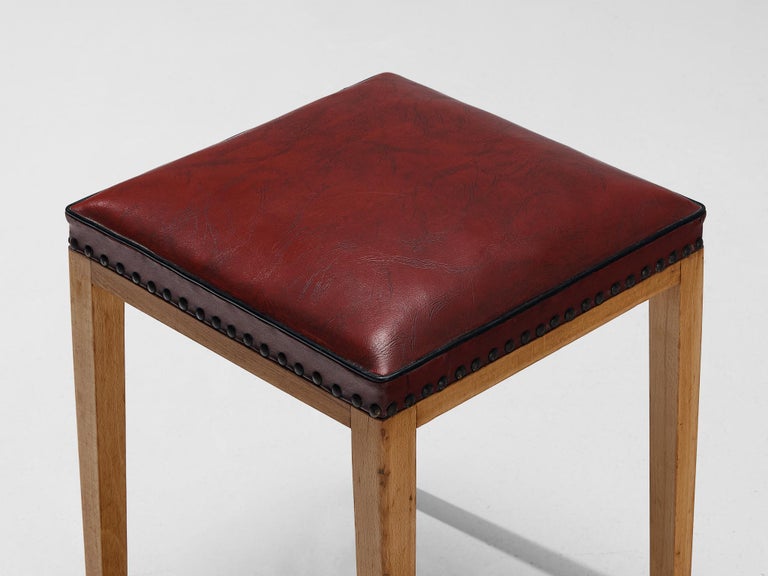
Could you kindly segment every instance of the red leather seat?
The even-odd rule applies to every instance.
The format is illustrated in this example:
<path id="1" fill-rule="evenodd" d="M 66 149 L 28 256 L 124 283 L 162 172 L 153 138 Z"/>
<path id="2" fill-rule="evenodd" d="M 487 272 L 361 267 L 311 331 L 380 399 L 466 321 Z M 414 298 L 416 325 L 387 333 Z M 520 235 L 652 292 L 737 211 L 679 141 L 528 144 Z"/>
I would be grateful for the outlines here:
<path id="1" fill-rule="evenodd" d="M 387 418 L 564 323 L 700 248 L 705 209 L 698 203 L 609 166 L 537 134 L 396 75 L 381 74 L 237 136 L 72 204 L 67 209 L 72 247 L 237 341 L 303 377 L 307 385 L 320 387 L 379 418 Z"/>

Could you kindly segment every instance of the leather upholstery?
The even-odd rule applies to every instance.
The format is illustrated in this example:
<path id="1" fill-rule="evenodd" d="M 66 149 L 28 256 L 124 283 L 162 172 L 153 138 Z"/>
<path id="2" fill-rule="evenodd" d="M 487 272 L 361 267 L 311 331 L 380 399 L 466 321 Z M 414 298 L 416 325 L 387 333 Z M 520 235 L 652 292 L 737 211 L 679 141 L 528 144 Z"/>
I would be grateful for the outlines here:
<path id="1" fill-rule="evenodd" d="M 137 272 L 138 282 L 193 315 L 201 308 L 201 319 L 299 374 L 378 417 L 386 417 L 579 314 L 600 302 L 700 247 L 705 209 L 698 203 L 609 166 L 541 136 L 396 75 L 381 74 L 216 145 L 156 169 L 73 204 L 67 210 L 73 245 L 128 278 Z"/>

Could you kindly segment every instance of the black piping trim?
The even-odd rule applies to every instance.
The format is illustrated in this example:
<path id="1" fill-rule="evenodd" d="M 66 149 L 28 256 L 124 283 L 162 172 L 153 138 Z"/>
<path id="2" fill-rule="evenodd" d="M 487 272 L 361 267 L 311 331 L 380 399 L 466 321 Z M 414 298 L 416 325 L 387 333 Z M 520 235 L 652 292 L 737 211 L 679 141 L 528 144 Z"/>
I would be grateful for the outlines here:
<path id="1" fill-rule="evenodd" d="M 328 391 L 334 396 L 352 404 L 357 408 L 363 408 L 363 399 L 354 393 L 350 399 L 346 398 L 340 386 L 334 382 L 330 387 L 322 385 L 322 374 L 313 371 L 311 380 L 314 384 Z M 290 366 L 284 353 L 280 352 L 275 358 L 269 354 L 268 346 L 263 343 L 258 346 L 261 355 L 279 364 L 284 368 L 293 372 L 306 380 L 310 380 L 302 364 L 297 362 Z M 197 308 L 193 315 L 185 298 L 180 296 L 177 305 L 182 312 L 194 317 L 219 332 L 223 332 L 219 319 L 215 315 L 208 323 L 201 308 Z M 126 271 L 119 261 L 112 269 L 105 253 L 97 258 L 91 246 L 85 245 L 82 250 L 85 257 L 97 262 L 127 279 Z M 387 407 L 385 414 L 377 404 L 370 404 L 367 409 L 369 414 L 375 418 L 381 417 L 386 419 L 399 411 L 397 401 L 392 401 Z M 233 325 L 228 325 L 226 331 L 228 337 L 241 341 L 247 348 L 254 348 L 255 342 L 250 334 L 244 332 L 241 339 L 237 338 L 237 328 Z M 703 241 L 700 236 L 693 244 L 683 245 L 682 253 L 684 258 L 703 247 Z M 412 406 L 417 400 L 412 392 L 406 395 L 404 399 L 405 408 Z M 142 286 L 159 298 L 161 295 L 157 291 L 153 280 Z M 480 357 L 476 357 L 471 364 L 472 373 L 483 367 Z M 466 374 L 464 364 L 456 370 L 454 383 L 458 381 Z M 80 253 L 80 247 L 77 238 L 70 236 L 70 248 Z M 568 308 L 564 314 L 565 321 L 571 321 L 575 316 L 574 308 Z M 449 383 L 445 374 L 438 381 L 438 391 L 444 389 Z M 166 302 L 173 304 L 170 291 L 165 287 L 162 292 L 162 297 Z M 432 385 L 428 383 L 422 389 L 422 399 L 432 393 Z M 530 331 L 526 330 L 521 336 L 521 346 L 530 341 Z M 505 353 L 511 353 L 514 347 L 514 340 L 510 338 L 505 345 Z M 559 323 L 559 313 L 550 319 L 550 328 L 555 329 Z M 489 364 L 497 358 L 497 348 L 492 348 L 488 355 Z M 543 323 L 536 330 L 537 337 L 542 336 L 547 330 Z M 138 273 L 134 271 L 129 277 L 135 283 L 141 285 Z M 625 287 L 630 288 L 634 281 L 630 282 L 631 275 L 626 280 Z M 595 297 L 595 304 L 599 305 L 604 299 Z M 670 256 L 674 255 L 676 260 L 677 251 L 675 249 Z M 619 282 L 612 285 L 618 286 L 620 291 Z M 659 271 L 664 268 L 662 259 L 662 265 Z M 602 291 L 597 294 L 602 296 Z M 647 266 L 642 270 L 648 270 Z"/>
<path id="2" fill-rule="evenodd" d="M 163 258 L 158 256 L 145 247 L 124 237 L 105 227 L 74 212 L 71 207 L 86 199 L 82 199 L 66 207 L 65 213 L 75 220 L 138 252 L 188 281 L 195 284 L 221 299 L 304 344 L 313 350 L 335 361 L 356 374 L 374 382 L 385 383 L 395 379 L 408 372 L 413 370 L 450 350 L 546 300 L 584 278 L 608 266 L 618 260 L 683 226 L 705 216 L 706 210 L 704 205 L 692 199 L 691 201 L 700 207 L 692 214 L 663 228 L 642 240 L 622 250 L 598 264 L 580 273 L 535 297 L 517 306 L 495 319 L 458 337 L 418 359 L 387 375 L 381 375 L 370 372 L 350 361 L 322 347 L 279 322 L 261 313 L 255 311 L 239 300 L 215 288 L 208 283 L 182 270 Z"/>

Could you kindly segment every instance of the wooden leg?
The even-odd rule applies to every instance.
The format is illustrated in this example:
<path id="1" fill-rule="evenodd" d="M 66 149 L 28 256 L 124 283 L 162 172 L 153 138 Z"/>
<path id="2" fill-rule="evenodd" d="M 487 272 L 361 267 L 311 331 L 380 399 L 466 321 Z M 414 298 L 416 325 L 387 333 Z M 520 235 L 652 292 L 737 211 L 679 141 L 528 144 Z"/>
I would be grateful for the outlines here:
<path id="1" fill-rule="evenodd" d="M 127 564 L 125 450 L 124 326 L 124 305 L 120 298 L 91 283 L 91 262 L 79 254 L 70 252 L 70 281 L 75 385 L 86 569 L 87 576 L 127 576 Z"/>
<path id="2" fill-rule="evenodd" d="M 651 576 L 691 576 L 691 565 L 700 363 L 702 311 L 703 252 L 699 251 L 681 262 L 680 284 L 650 299 L 650 532 Z"/>
<path id="3" fill-rule="evenodd" d="M 351 417 L 354 504 L 358 576 L 415 576 L 416 508 L 416 409 L 409 409 L 385 421 L 374 420 L 361 411 L 353 410 Z"/>

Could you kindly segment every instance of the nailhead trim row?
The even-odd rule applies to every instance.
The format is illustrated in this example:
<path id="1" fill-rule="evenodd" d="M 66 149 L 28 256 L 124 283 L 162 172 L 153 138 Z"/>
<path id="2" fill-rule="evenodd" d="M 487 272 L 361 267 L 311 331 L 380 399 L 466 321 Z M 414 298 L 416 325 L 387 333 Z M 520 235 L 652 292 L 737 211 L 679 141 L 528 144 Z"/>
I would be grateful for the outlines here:
<path id="1" fill-rule="evenodd" d="M 183 312 L 191 315 L 203 323 L 252 349 L 257 350 L 262 356 L 275 362 L 317 386 L 327 390 L 335 397 L 346 401 L 356 408 L 363 408 L 363 400 L 357 393 L 348 398 L 344 396 L 343 390 L 339 384 L 324 385 L 322 376 L 317 370 L 307 374 L 303 365 L 297 362 L 290 366 L 286 355 L 282 351 L 272 356 L 267 343 L 256 344 L 251 334 L 245 333 L 239 336 L 235 325 L 229 324 L 222 330 L 222 320 L 216 316 L 207 319 L 204 309 L 198 307 L 193 310 L 185 297 L 180 297 L 174 304 L 172 291 L 164 287 L 159 293 L 156 284 L 151 280 L 143 282 L 140 273 L 136 271 L 128 273 L 121 262 L 110 265 L 109 257 L 105 254 L 95 255 L 93 248 L 89 244 L 81 248 L 76 238 L 69 238 L 69 244 L 71 249 L 84 255 L 137 285 L 145 287 L 147 291 L 178 307 Z M 683 247 L 679 253 L 675 250 L 666 257 L 658 259 L 652 268 L 655 273 L 663 271 L 667 265 L 671 265 L 703 248 L 703 238 L 698 238 L 693 245 L 689 244 Z M 600 290 L 593 298 L 586 297 L 579 305 L 566 309 L 562 315 L 562 322 L 569 322 L 576 317 L 576 308 L 584 313 L 606 301 L 606 294 Z M 509 354 L 518 347 L 528 344 L 532 338 L 532 330 L 526 329 L 520 335 L 518 345 L 514 337 L 508 339 L 503 346 L 504 354 Z M 384 411 L 377 403 L 370 404 L 367 410 L 371 417 L 380 418 L 384 412 L 388 418 L 398 413 L 398 402 L 391 402 Z M 555 315 L 547 321 L 537 325 L 533 331 L 536 338 L 541 337 L 561 324 L 560 315 Z M 634 274 L 630 274 L 623 282 L 616 282 L 611 285 L 607 297 L 617 296 L 623 289 L 628 289 L 634 286 L 637 280 Z M 467 375 L 467 369 L 463 364 L 455 368 L 453 382 L 457 382 Z M 430 382 L 422 387 L 420 396 L 423 400 L 434 392 L 434 387 Z M 437 392 L 445 389 L 450 383 L 446 374 L 438 379 L 436 386 Z M 406 409 L 418 402 L 413 393 L 408 393 L 402 402 Z M 645 280 L 651 276 L 652 270 L 651 266 L 644 266 L 639 272 L 639 281 Z M 487 355 L 488 365 L 499 358 L 499 348 L 492 348 Z M 471 360 L 470 371 L 475 372 L 483 366 L 480 356 Z"/>
<path id="2" fill-rule="evenodd" d="M 580 308 L 583 313 L 605 302 L 607 296 L 601 291 L 594 296 L 594 300 L 586 298 L 580 303 Z M 535 330 L 536 337 L 540 337 L 550 330 L 556 328 L 560 323 L 559 316 L 553 316 L 549 322 L 549 330 L 545 324 L 538 324 Z M 683 258 L 688 257 L 694 252 L 703 248 L 703 238 L 698 238 L 693 245 L 689 244 L 683 247 L 681 253 Z M 575 318 L 576 314 L 575 310 L 572 306 L 563 313 L 563 320 L 568 323 Z M 630 274 L 623 283 L 625 289 L 633 288 L 637 282 L 635 275 Z M 611 285 L 609 292 L 610 296 L 617 296 L 622 290 L 622 285 L 619 281 Z M 527 344 L 531 341 L 531 330 L 526 330 L 521 333 L 520 340 L 520 346 Z M 510 338 L 504 345 L 505 354 L 511 353 L 516 347 L 515 338 Z M 650 266 L 644 266 L 640 272 L 640 281 L 644 280 L 651 276 Z M 459 366 L 456 370 L 454 382 L 464 377 L 465 371 L 464 366 Z M 666 266 L 664 259 L 659 259 L 655 266 L 655 272 L 662 272 Z M 488 353 L 489 363 L 497 359 L 498 349 L 494 348 Z M 677 251 L 673 251 L 667 259 L 670 265 L 678 260 Z M 444 389 L 448 380 L 443 375 L 438 382 L 438 390 Z M 431 392 L 431 385 L 427 384 L 422 390 L 422 398 L 426 398 Z M 481 367 L 474 364 L 480 360 L 475 358 L 472 365 L 473 372 Z"/>

